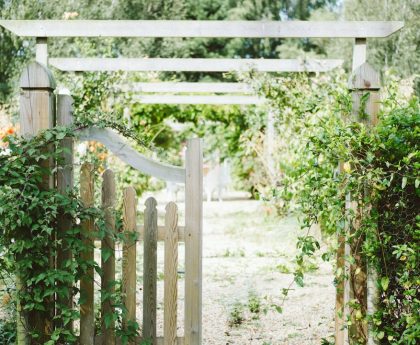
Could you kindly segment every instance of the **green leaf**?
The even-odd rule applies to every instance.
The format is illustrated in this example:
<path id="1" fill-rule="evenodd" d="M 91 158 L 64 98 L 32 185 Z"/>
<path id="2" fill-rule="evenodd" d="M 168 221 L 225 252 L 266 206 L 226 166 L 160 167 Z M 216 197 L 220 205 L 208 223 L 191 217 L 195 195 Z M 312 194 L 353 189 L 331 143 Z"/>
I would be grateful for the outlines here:
<path id="1" fill-rule="evenodd" d="M 386 291 L 388 289 L 389 283 L 389 278 L 387 277 L 382 277 L 380 283 L 383 290 L 384 291 Z"/>
<path id="2" fill-rule="evenodd" d="M 45 139 L 48 141 L 52 138 L 53 134 L 49 131 L 46 131 L 45 134 Z"/>
<path id="3" fill-rule="evenodd" d="M 279 313 L 282 313 L 283 311 L 282 307 L 277 305 L 274 306 L 275 310 Z"/>
<path id="4" fill-rule="evenodd" d="M 64 132 L 59 133 L 57 135 L 57 139 L 59 140 L 63 139 L 66 135 L 66 133 Z"/>
<path id="5" fill-rule="evenodd" d="M 108 261 L 108 260 L 113 254 L 113 250 L 109 249 L 111 248 L 105 247 L 101 249 L 102 258 L 104 263 Z"/>

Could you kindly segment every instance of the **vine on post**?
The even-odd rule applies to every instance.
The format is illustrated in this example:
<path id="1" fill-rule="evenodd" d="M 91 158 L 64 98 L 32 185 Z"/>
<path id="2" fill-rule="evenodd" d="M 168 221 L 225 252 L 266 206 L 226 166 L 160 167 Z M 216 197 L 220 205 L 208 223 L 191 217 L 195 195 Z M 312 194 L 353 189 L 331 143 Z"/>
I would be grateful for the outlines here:
<path id="1" fill-rule="evenodd" d="M 304 283 L 304 263 L 315 255 L 320 246 L 309 230 L 312 224 L 319 223 L 325 236 L 338 235 L 354 251 L 342 258 L 353 267 L 351 274 L 355 277 L 362 275 L 364 262 L 378 275 L 372 283 L 377 290 L 376 310 L 366 310 L 366 301 L 356 294 L 353 299 L 347 300 L 344 312 L 344 327 L 347 331 L 356 323 L 365 328 L 369 324 L 372 340 L 385 344 L 415 344 L 420 335 L 418 310 L 420 246 L 419 238 L 420 220 L 418 212 L 420 201 L 420 149 L 420 123 L 419 100 L 414 96 L 406 100 L 400 96 L 394 83 L 387 84 L 382 101 L 359 90 L 361 105 L 354 117 L 352 96 L 333 75 L 321 82 L 302 76 L 284 78 L 266 84 L 264 92 L 280 110 L 276 124 L 288 145 L 281 168 L 284 175 L 279 185 L 273 189 L 273 203 L 283 199 L 284 207 L 300 214 L 305 234 L 298 239 L 299 252 L 296 259 L 295 281 L 299 286 Z M 366 108 L 380 106 L 377 126 L 366 125 Z M 349 279 L 349 272 L 337 266 L 335 283 L 339 285 Z M 336 257 L 336 245 L 321 255 L 325 261 Z M 343 212 L 347 195 L 352 195 L 352 207 Z M 366 343 L 365 337 L 351 339 L 352 344 Z M 342 162 L 342 174 L 337 174 L 337 165 Z M 348 233 L 346 223 L 352 225 L 354 231 Z M 325 340 L 325 344 L 333 344 L 334 340 Z M 327 82 L 334 79 L 334 87 Z M 365 120 L 359 122 L 359 114 Z M 360 300 L 365 303 L 362 310 Z M 349 308 L 353 309 L 352 314 L 348 313 Z"/>

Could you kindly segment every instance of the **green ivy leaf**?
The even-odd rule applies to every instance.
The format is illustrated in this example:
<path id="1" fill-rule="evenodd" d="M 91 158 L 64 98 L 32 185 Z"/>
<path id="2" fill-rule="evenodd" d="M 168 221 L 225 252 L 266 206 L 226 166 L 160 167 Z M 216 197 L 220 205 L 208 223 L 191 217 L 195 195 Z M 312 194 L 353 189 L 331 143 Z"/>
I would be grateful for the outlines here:
<path id="1" fill-rule="evenodd" d="M 113 250 L 107 247 L 103 247 L 105 248 L 102 248 L 101 253 L 104 264 L 105 263 L 107 262 L 109 258 L 113 255 Z"/>
<path id="2" fill-rule="evenodd" d="M 380 283 L 383 290 L 384 291 L 386 291 L 388 289 L 389 283 L 389 278 L 387 277 L 382 277 Z"/>

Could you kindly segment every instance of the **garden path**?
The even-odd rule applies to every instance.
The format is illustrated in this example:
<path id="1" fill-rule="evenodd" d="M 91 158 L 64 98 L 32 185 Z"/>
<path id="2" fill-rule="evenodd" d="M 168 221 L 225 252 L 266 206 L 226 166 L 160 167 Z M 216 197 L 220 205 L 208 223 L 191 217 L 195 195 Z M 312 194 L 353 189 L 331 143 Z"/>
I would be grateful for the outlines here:
<path id="1" fill-rule="evenodd" d="M 302 234 L 297 221 L 294 217 L 279 218 L 268 215 L 262 202 L 243 198 L 243 193 L 230 194 L 229 200 L 221 202 L 216 201 L 204 203 L 203 266 L 203 345 L 237 344 L 242 345 L 319 345 L 322 338 L 332 334 L 334 329 L 333 318 L 334 314 L 335 292 L 333 281 L 332 265 L 318 258 L 311 266 L 319 266 L 318 270 L 306 273 L 305 288 L 294 287 L 283 307 L 283 313 L 279 313 L 271 308 L 266 314 L 263 309 L 271 303 L 264 297 L 277 302 L 281 297 L 282 288 L 286 288 L 293 280 L 292 270 L 297 236 Z M 163 317 L 163 252 L 161 247 L 158 254 L 159 259 L 159 268 L 158 297 L 160 306 L 158 312 L 158 335 L 163 333 L 162 321 Z M 178 334 L 182 336 L 183 310 L 183 257 L 180 257 L 179 304 Z M 141 294 L 138 295 L 139 309 L 141 309 Z M 184 205 L 178 202 L 181 211 Z M 158 206 L 163 211 L 164 203 Z M 180 256 L 184 252 L 180 247 Z"/>

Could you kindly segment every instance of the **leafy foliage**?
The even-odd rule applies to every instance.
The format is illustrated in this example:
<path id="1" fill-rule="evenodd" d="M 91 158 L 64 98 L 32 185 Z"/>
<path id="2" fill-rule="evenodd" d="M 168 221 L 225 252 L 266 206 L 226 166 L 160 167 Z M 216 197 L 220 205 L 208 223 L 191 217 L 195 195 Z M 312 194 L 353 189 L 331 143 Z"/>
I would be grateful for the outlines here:
<path id="1" fill-rule="evenodd" d="M 368 262 L 378 273 L 377 284 L 380 290 L 379 306 L 374 315 L 365 315 L 357 301 L 353 301 L 353 306 L 358 312 L 356 318 L 365 318 L 372 323 L 374 336 L 385 344 L 415 344 L 420 334 L 418 326 L 419 292 L 419 236 L 420 232 L 418 210 L 420 202 L 420 177 L 418 173 L 420 165 L 419 145 L 420 141 L 420 116 L 418 98 L 405 102 L 396 102 L 395 86 L 390 85 L 388 97 L 384 101 L 379 123 L 376 127 L 370 127 L 359 120 L 367 118 L 365 113 L 353 115 L 351 111 L 351 97 L 342 89 L 324 88 L 324 92 L 312 92 L 310 96 L 302 95 L 302 90 L 318 87 L 319 81 L 304 80 L 309 84 L 302 87 L 299 77 L 281 81 L 281 85 L 288 82 L 284 88 L 275 83 L 264 91 L 281 108 L 278 127 L 291 130 L 296 139 L 288 141 L 289 162 L 281 181 L 272 195 L 285 201 L 288 206 L 294 206 L 302 216 L 302 226 L 308 229 L 315 223 L 320 223 L 324 232 L 331 234 L 341 234 L 349 244 L 362 243 L 362 262 Z M 319 249 L 319 243 L 308 233 L 299 239 L 298 246 L 301 251 L 297 258 L 297 268 L 295 272 L 295 280 L 298 285 L 303 285 L 303 263 Z M 347 194 L 352 196 L 353 207 L 344 212 Z M 348 261 L 353 264 L 357 262 L 354 257 L 347 257 Z M 345 279 L 343 272 L 337 272 L 338 279 Z M 301 102 L 296 102 L 294 97 L 299 94 Z M 342 173 L 336 172 L 340 161 Z M 323 258 L 328 259 L 330 255 L 325 254 Z M 290 89 L 290 83 L 296 86 Z M 293 118 L 293 123 L 287 121 Z"/>
<path id="2" fill-rule="evenodd" d="M 8 304 L 24 306 L 22 312 L 25 318 L 32 320 L 40 314 L 48 320 L 46 334 L 38 333 L 39 329 L 35 327 L 27 330 L 34 343 L 50 344 L 61 343 L 76 343 L 77 337 L 66 326 L 80 317 L 79 306 L 84 297 L 76 283 L 93 269 L 101 275 L 101 270 L 97 262 L 85 259 L 80 254 L 93 248 L 88 240 L 92 235 L 84 231 L 81 224 L 86 220 L 95 219 L 94 238 L 103 239 L 108 232 L 119 242 L 125 242 L 125 234 L 111 232 L 105 225 L 102 208 L 94 206 L 86 208 L 79 198 L 77 188 L 61 194 L 58 190 L 48 188 L 50 178 L 59 170 L 63 168 L 62 157 L 64 152 L 59 143 L 65 138 L 75 137 L 77 132 L 74 127 L 56 127 L 45 131 L 30 139 L 9 135 L 2 138 L 4 147 L 0 153 L 0 250 L 2 254 L 0 261 L 0 269 L 4 285 L 16 281 L 16 285 L 9 285 L 8 292 L 12 299 Z M 127 312 L 121 297 L 120 283 L 116 280 L 117 293 L 104 295 L 106 299 L 111 299 L 116 314 L 104 315 L 106 320 L 115 319 L 117 324 L 116 334 L 126 343 L 138 334 L 139 325 L 135 323 L 122 327 L 121 318 Z M 72 259 L 65 259 L 59 267 L 51 264 L 62 250 L 71 253 Z M 73 226 L 65 231 L 57 232 L 58 220 L 67 218 Z M 80 299 L 76 305 L 71 306 L 60 301 L 80 293 Z M 0 324 L 4 329 L 4 336 L 13 339 L 15 329 L 8 324 Z M 58 298 L 53 316 L 49 314 L 54 296 Z M 57 162 L 57 166 L 51 169 L 47 162 Z M 52 322 L 57 326 L 53 329 Z"/>
<path id="3" fill-rule="evenodd" d="M 59 160 L 63 152 L 60 148 L 52 152 L 51 148 L 66 136 L 71 134 L 68 130 L 58 127 L 53 130 L 44 132 L 34 139 L 30 140 L 20 139 L 14 136 L 8 136 L 3 139 L 8 144 L 8 151 L 0 156 L 0 225 L 1 231 L 0 244 L 3 255 L 1 259 L 2 269 L 12 275 L 17 273 L 17 280 L 24 283 L 24 288 L 15 290 L 15 299 L 25 307 L 24 312 L 29 317 L 35 312 L 46 313 L 54 295 L 67 296 L 75 292 L 69 287 L 83 275 L 91 264 L 80 261 L 79 255 L 75 255 L 75 261 L 64 262 L 62 267 L 53 267 L 50 260 L 61 250 L 66 249 L 76 254 L 85 250 L 81 236 L 83 237 L 80 227 L 76 226 L 66 232 L 62 238 L 56 239 L 57 218 L 62 217 L 70 217 L 76 225 L 76 219 L 84 220 L 93 214 L 94 210 L 84 209 L 72 191 L 67 195 L 61 194 L 56 190 L 48 189 L 48 182 L 54 172 L 46 164 L 51 160 Z M 77 317 L 78 312 L 57 304 L 57 317 L 64 325 Z M 52 335 L 67 341 L 74 341 L 75 337 L 63 328 Z M 42 336 L 40 334 L 30 333 L 34 339 Z M 49 144 L 50 150 L 46 150 Z"/>

